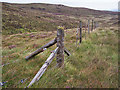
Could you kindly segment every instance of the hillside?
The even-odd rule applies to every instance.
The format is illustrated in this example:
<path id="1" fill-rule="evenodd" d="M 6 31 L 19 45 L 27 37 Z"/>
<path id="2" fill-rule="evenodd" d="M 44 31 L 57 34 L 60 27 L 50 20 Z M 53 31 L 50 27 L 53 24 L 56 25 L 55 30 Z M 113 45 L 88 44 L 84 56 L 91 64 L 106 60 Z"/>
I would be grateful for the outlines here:
<path id="1" fill-rule="evenodd" d="M 25 88 L 30 82 L 44 63 L 51 53 L 56 47 L 56 45 L 53 46 L 44 51 L 33 58 L 27 61 L 26 62 L 25 57 L 37 49 L 41 47 L 50 41 L 57 36 L 57 26 L 63 26 L 65 35 L 64 40 L 64 45 L 68 50 L 71 54 L 71 56 L 64 55 L 65 58 L 64 63 L 64 68 L 57 68 L 56 65 L 57 62 L 55 57 L 54 59 L 38 82 L 34 83 L 30 88 L 118 88 L 118 58 L 118 17 L 116 12 L 101 11 L 84 8 L 75 8 L 62 5 L 42 4 L 15 4 L 3 3 L 3 19 L 2 42 L 2 64 L 0 67 L 2 67 L 2 78 L 3 88 Z M 76 32 L 79 26 L 80 19 L 83 23 L 82 34 L 83 39 L 81 44 L 76 46 Z M 85 25 L 88 24 L 88 19 L 90 19 L 90 31 L 91 29 L 91 20 L 97 21 L 99 23 L 99 27 L 98 27 L 88 34 L 88 30 L 85 39 Z"/>
<path id="2" fill-rule="evenodd" d="M 78 25 L 80 20 L 82 20 L 84 24 L 85 23 L 86 23 L 88 19 L 93 19 L 100 22 L 100 26 L 102 23 L 102 27 L 103 25 L 106 26 L 117 25 L 118 20 L 117 13 L 118 12 L 100 11 L 84 8 L 77 8 L 69 7 L 62 5 L 43 4 L 15 4 L 3 3 L 3 34 L 9 34 L 22 33 L 29 32 L 46 31 L 52 31 L 56 30 L 56 27 L 59 26 L 63 26 L 67 29 L 73 28 L 77 28 Z"/>

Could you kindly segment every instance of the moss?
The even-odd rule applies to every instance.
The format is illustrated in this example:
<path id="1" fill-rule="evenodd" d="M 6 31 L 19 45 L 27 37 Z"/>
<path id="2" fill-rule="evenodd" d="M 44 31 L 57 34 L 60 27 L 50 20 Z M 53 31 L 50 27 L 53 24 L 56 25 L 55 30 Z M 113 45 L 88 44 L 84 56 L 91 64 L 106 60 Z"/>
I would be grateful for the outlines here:
<path id="1" fill-rule="evenodd" d="M 58 26 L 57 29 L 65 30 L 64 29 L 64 27 L 60 26 Z"/>

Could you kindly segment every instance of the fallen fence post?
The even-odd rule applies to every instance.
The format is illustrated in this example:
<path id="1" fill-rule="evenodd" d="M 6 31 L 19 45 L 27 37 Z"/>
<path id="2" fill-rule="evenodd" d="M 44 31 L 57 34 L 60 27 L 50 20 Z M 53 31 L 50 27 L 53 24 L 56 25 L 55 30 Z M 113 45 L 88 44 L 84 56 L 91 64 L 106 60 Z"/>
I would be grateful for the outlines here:
<path id="1" fill-rule="evenodd" d="M 42 47 L 38 49 L 25 58 L 27 60 L 31 58 L 44 51 L 44 49 L 45 51 L 47 47 L 48 49 L 51 45 L 52 46 L 57 43 L 57 38 L 55 38 L 55 39 L 51 41 Z"/>
<path id="2" fill-rule="evenodd" d="M 80 30 L 80 40 L 79 45 L 82 41 L 82 21 L 80 21 L 80 28 L 79 26 Z"/>
<path id="3" fill-rule="evenodd" d="M 28 88 L 29 87 L 34 83 L 39 80 L 41 76 L 42 76 L 49 65 L 52 61 L 55 56 L 55 55 L 58 51 L 59 48 L 57 47 L 50 55 L 45 62 L 45 64 L 43 64 L 43 65 L 33 79 L 27 87 Z"/>
<path id="4" fill-rule="evenodd" d="M 58 28 L 57 33 L 57 47 L 59 47 L 57 54 L 56 60 L 57 58 L 57 63 L 58 67 L 60 67 L 64 66 L 64 30 L 62 28 Z"/>
<path id="5" fill-rule="evenodd" d="M 90 30 L 89 25 L 90 27 L 89 23 L 90 25 L 90 20 L 88 20 L 88 34 L 90 34 Z"/>

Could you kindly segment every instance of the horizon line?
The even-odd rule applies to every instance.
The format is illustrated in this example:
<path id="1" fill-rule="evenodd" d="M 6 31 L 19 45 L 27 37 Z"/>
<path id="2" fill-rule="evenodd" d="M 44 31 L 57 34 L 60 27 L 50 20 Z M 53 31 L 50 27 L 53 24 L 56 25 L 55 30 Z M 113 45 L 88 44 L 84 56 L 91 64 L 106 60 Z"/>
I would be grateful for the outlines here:
<path id="1" fill-rule="evenodd" d="M 95 10 L 103 11 L 107 11 L 110 12 L 108 11 L 115 12 L 119 12 L 118 7 L 117 9 L 107 10 L 103 9 L 105 10 L 101 9 L 103 10 L 99 9 L 89 8 L 85 7 L 73 6 L 62 4 L 55 3 L 57 4 L 51 3 L 44 3 L 40 2 L 42 3 L 38 2 L 39 3 L 36 2 L 32 3 L 34 2 L 30 3 L 25 2 L 23 3 L 11 2 L 1 2 L 0 0 L 0 3 L 4 3 L 13 4 L 44 4 L 57 5 L 61 5 L 69 7 L 79 8 L 83 8 Z"/>

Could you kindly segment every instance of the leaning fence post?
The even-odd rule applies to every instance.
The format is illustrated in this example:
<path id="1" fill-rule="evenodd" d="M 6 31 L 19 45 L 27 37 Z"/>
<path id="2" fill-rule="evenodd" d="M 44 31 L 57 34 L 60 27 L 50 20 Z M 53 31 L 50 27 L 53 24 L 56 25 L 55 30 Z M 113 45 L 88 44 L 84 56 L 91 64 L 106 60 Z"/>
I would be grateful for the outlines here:
<path id="1" fill-rule="evenodd" d="M 80 21 L 80 40 L 79 45 L 82 41 L 82 21 Z"/>
<path id="2" fill-rule="evenodd" d="M 95 27 L 93 25 L 94 21 L 92 19 L 92 24 L 91 31 L 93 31 L 93 27 Z"/>
<path id="3" fill-rule="evenodd" d="M 90 20 L 88 20 L 88 34 L 90 34 L 90 27 L 89 29 Z"/>
<path id="4" fill-rule="evenodd" d="M 45 64 L 43 64 L 43 65 L 35 76 L 30 83 L 26 88 L 28 88 L 37 81 L 39 80 L 46 70 L 47 68 L 50 64 L 54 58 L 58 50 L 58 46 L 50 55 L 45 62 Z"/>
<path id="5" fill-rule="evenodd" d="M 57 47 L 59 47 L 57 54 L 57 58 L 56 56 L 57 60 L 57 66 L 59 67 L 64 66 L 64 31 L 62 27 L 59 27 L 57 31 Z"/>

